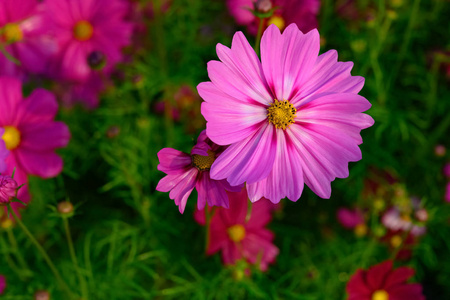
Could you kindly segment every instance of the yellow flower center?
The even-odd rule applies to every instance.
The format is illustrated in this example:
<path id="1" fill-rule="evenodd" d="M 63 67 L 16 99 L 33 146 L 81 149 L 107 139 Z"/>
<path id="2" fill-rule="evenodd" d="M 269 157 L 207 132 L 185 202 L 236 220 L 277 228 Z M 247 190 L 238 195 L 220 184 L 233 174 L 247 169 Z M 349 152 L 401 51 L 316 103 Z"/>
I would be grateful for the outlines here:
<path id="1" fill-rule="evenodd" d="M 21 137 L 20 133 L 18 129 L 12 126 L 5 126 L 4 129 L 5 130 L 1 138 L 4 140 L 6 147 L 8 150 L 12 150 L 18 147 L 20 143 L 21 139 Z"/>
<path id="2" fill-rule="evenodd" d="M 354 232 L 357 237 L 362 237 L 366 235 L 368 230 L 366 225 L 364 224 L 359 224 L 354 228 Z"/>
<path id="3" fill-rule="evenodd" d="M 284 29 L 286 24 L 285 23 L 284 19 L 280 16 L 274 15 L 268 21 L 268 26 L 272 24 L 276 25 L 280 30 L 282 30 Z"/>
<path id="4" fill-rule="evenodd" d="M 290 124 L 294 123 L 294 119 L 296 115 L 297 110 L 290 102 L 286 100 L 282 101 L 279 101 L 275 99 L 275 100 L 267 110 L 268 121 L 274 125 L 277 129 L 280 128 L 284 130 L 289 127 Z"/>
<path id="5" fill-rule="evenodd" d="M 237 242 L 241 242 L 245 237 L 246 231 L 243 225 L 239 224 L 237 224 L 232 226 L 227 229 L 228 234 L 231 240 L 237 243 Z"/>
<path id="6" fill-rule="evenodd" d="M 73 30 L 74 36 L 77 40 L 84 41 L 89 40 L 93 35 L 94 29 L 91 23 L 87 21 L 83 20 L 82 21 L 78 21 L 75 25 Z"/>
<path id="7" fill-rule="evenodd" d="M 192 155 L 192 162 L 195 167 L 200 171 L 202 171 L 209 170 L 214 162 L 215 160 L 215 154 L 213 151 L 209 150 L 207 151 L 208 155 L 209 156 L 195 155 L 197 154 Z"/>
<path id="8" fill-rule="evenodd" d="M 21 29 L 18 24 L 12 23 L 8 23 L 1 29 L 0 29 L 3 33 L 4 40 L 8 43 L 12 43 L 20 41 L 23 39 L 23 33 Z"/>
<path id="9" fill-rule="evenodd" d="M 397 248 L 402 244 L 402 239 L 400 235 L 395 235 L 391 237 L 390 242 L 392 246 L 392 247 Z"/>
<path id="10" fill-rule="evenodd" d="M 389 300 L 389 294 L 384 290 L 376 290 L 372 295 L 372 300 Z"/>

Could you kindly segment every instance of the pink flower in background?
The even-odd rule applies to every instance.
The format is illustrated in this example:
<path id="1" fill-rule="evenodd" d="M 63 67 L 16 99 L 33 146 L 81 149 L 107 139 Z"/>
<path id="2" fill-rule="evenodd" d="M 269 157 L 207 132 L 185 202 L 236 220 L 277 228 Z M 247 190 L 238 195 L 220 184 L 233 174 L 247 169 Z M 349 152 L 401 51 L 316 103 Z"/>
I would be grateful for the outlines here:
<path id="1" fill-rule="evenodd" d="M 450 202 L 450 182 L 448 183 L 447 183 L 445 196 L 445 200 L 446 202 Z"/>
<path id="2" fill-rule="evenodd" d="M 54 25 L 54 33 L 59 45 L 59 51 L 53 63 L 53 76 L 67 80 L 82 82 L 86 81 L 94 71 L 88 64 L 88 56 L 95 51 L 103 53 L 106 58 L 105 65 L 102 71 L 108 75 L 115 65 L 122 60 L 122 56 L 121 49 L 125 46 L 129 45 L 131 40 L 132 24 L 124 20 L 128 10 L 129 2 L 122 0 L 73 0 L 69 1 L 51 0 L 46 0 L 45 2 L 48 21 Z"/>
<path id="3" fill-rule="evenodd" d="M 56 148 L 66 147 L 71 135 L 65 123 L 53 121 L 59 107 L 53 94 L 43 89 L 35 89 L 27 98 L 23 98 L 21 83 L 18 79 L 6 77 L 0 77 L 0 91 L 2 106 L 0 113 L 0 126 L 3 130 L 2 138 L 10 152 L 6 159 L 7 168 L 5 174 L 12 174 L 15 168 L 15 179 L 19 185 L 26 184 L 28 174 L 39 176 L 43 178 L 54 177 L 62 171 L 63 161 L 55 152 Z M 26 186 L 19 190 L 18 198 L 23 202 L 27 202 L 29 198 Z M 21 205 L 17 203 L 12 204 L 14 208 Z"/>
<path id="4" fill-rule="evenodd" d="M 3 294 L 4 291 L 6 287 L 6 280 L 5 276 L 1 275 L 0 276 L 0 295 Z"/>
<path id="5" fill-rule="evenodd" d="M 317 15 L 319 12 L 320 4 L 320 0 L 270 0 L 272 7 L 277 7 L 272 17 L 265 21 L 265 27 L 274 24 L 282 30 L 290 24 L 295 23 L 303 32 L 307 32 L 317 27 Z M 256 0 L 227 0 L 227 6 L 231 15 L 235 18 L 237 24 L 247 26 L 250 33 L 255 35 L 258 29 L 259 19 L 249 10 L 254 10 L 254 7 Z"/>
<path id="6" fill-rule="evenodd" d="M 210 228 L 210 242 L 206 253 L 210 255 L 222 250 L 222 257 L 224 264 L 229 265 L 235 264 L 237 260 L 244 259 L 253 264 L 257 264 L 259 268 L 263 271 L 267 269 L 269 263 L 273 263 L 279 252 L 278 248 L 273 244 L 274 234 L 264 227 L 270 222 L 272 218 L 271 214 L 274 209 L 274 205 L 266 199 L 262 199 L 252 205 L 251 215 L 247 222 L 246 220 L 248 205 L 247 191 L 243 190 L 241 192 L 233 193 L 228 193 L 230 205 L 229 209 L 220 208 L 216 209 L 211 219 Z M 195 214 L 195 218 L 198 223 L 205 225 L 205 220 L 204 211 L 197 210 Z"/>
<path id="7" fill-rule="evenodd" d="M 445 165 L 443 169 L 443 172 L 444 176 L 448 178 L 449 180 L 450 178 L 450 163 L 449 163 L 445 164 Z"/>
<path id="8" fill-rule="evenodd" d="M 340 224 L 344 227 L 348 229 L 352 229 L 361 224 L 365 223 L 363 214 L 357 209 L 349 210 L 351 209 L 345 208 L 339 208 L 337 212 L 337 219 Z"/>
<path id="9" fill-rule="evenodd" d="M 73 107 L 75 104 L 80 103 L 87 109 L 93 109 L 98 107 L 100 99 L 100 95 L 105 87 L 105 84 L 97 73 L 93 73 L 85 83 L 69 82 L 60 82 L 60 87 L 56 93 L 60 92 L 61 96 L 60 96 L 62 103 L 65 107 Z"/>
<path id="10" fill-rule="evenodd" d="M 413 276 L 415 272 L 414 269 L 407 267 L 400 267 L 394 270 L 392 261 L 389 260 L 374 266 L 366 270 L 359 269 L 350 279 L 346 289 L 349 295 L 348 300 L 426 300 L 422 293 L 422 286 L 417 283 L 407 283 L 407 280 Z"/>
<path id="11" fill-rule="evenodd" d="M 16 196 L 16 192 L 18 188 L 17 182 L 12 178 L 10 176 L 6 176 L 0 175 L 0 205 L 6 205 Z"/>
<path id="12" fill-rule="evenodd" d="M 7 59 L 5 55 L 0 54 L 0 75 L 8 75 L 23 78 L 27 72 L 36 73 L 43 73 L 46 69 L 49 57 L 56 51 L 56 45 L 48 34 L 49 28 L 43 19 L 43 16 L 39 7 L 39 1 L 35 0 L 2 0 L 0 3 L 0 42 L 8 44 L 4 49 L 14 58 L 20 61 L 20 66 Z"/>
<path id="13" fill-rule="evenodd" d="M 397 230 L 406 231 L 410 231 L 413 236 L 420 236 L 426 234 L 426 228 L 424 224 L 417 224 L 413 223 L 410 216 L 402 213 L 400 209 L 396 207 L 392 207 L 383 214 L 382 218 L 382 222 L 385 227 L 393 231 L 399 231 Z"/>
<path id="14" fill-rule="evenodd" d="M 6 169 L 6 161 L 5 163 L 6 158 L 9 154 L 9 152 L 4 141 L 1 138 L 0 141 L 0 174 L 4 172 Z M 0 137 L 3 136 L 4 132 L 4 129 L 0 127 Z"/>
<path id="15" fill-rule="evenodd" d="M 374 124 L 373 118 L 361 113 L 372 106 L 364 97 L 357 95 L 364 83 L 364 78 L 350 74 L 353 62 L 337 62 L 337 52 L 332 50 L 318 56 L 320 44 L 317 29 L 304 34 L 293 23 L 281 34 L 277 26 L 271 25 L 264 33 L 261 42 L 261 63 L 241 31 L 234 35 L 231 49 L 220 44 L 216 45 L 220 61 L 209 61 L 208 72 L 211 81 L 198 84 L 199 95 L 206 101 L 202 103 L 202 113 L 207 121 L 207 136 L 218 145 L 230 145 L 214 162 L 211 168 L 211 178 L 218 180 L 227 179 L 232 186 L 247 182 L 247 191 L 252 202 L 264 197 L 275 203 L 286 197 L 296 202 L 302 194 L 304 183 L 323 199 L 331 196 L 331 183 L 336 177 L 344 178 L 349 175 L 348 162 L 361 160 L 362 155 L 358 146 L 363 142 L 359 131 Z"/>
<path id="16" fill-rule="evenodd" d="M 169 197 L 174 200 L 176 205 L 179 206 L 179 211 L 183 213 L 189 196 L 195 187 L 198 194 L 198 200 L 197 205 L 198 209 L 204 209 L 206 202 L 210 206 L 219 206 L 228 207 L 228 199 L 226 191 L 232 191 L 236 192 L 242 190 L 242 185 L 238 186 L 230 186 L 226 180 L 212 180 L 210 177 L 210 167 L 214 161 L 224 148 L 214 144 L 207 137 L 204 130 L 199 136 L 196 145 L 192 149 L 191 154 L 184 153 L 180 151 L 170 148 L 164 148 L 158 152 L 159 163 L 158 169 L 168 175 L 159 181 L 156 190 L 163 192 L 170 192 Z"/>

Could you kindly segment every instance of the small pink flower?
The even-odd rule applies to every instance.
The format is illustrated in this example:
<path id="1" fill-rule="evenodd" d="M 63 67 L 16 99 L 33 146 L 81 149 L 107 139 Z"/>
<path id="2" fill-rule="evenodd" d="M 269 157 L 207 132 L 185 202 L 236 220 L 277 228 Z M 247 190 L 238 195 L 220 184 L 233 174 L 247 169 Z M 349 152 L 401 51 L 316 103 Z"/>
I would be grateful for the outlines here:
<path id="1" fill-rule="evenodd" d="M 70 133 L 65 123 L 53 121 L 59 107 L 53 94 L 41 88 L 35 89 L 27 98 L 23 98 L 22 93 L 21 83 L 18 79 L 6 77 L 0 77 L 0 91 L 2 106 L 0 113 L 0 126 L 3 130 L 2 139 L 5 143 L 9 153 L 6 159 L 6 174 L 12 174 L 15 168 L 15 179 L 19 185 L 27 183 L 27 174 L 35 175 L 44 178 L 54 177 L 62 171 L 63 161 L 55 152 L 56 148 L 65 147 L 70 139 Z M 29 198 L 26 186 L 19 190 L 18 198 L 23 202 L 27 202 Z M 13 203 L 13 209 L 21 205 L 18 203 Z"/>
<path id="2" fill-rule="evenodd" d="M 98 51 L 104 54 L 106 58 L 105 66 L 102 70 L 103 73 L 108 74 L 112 71 L 114 66 L 123 59 L 121 49 L 125 46 L 129 45 L 131 40 L 132 24 L 125 21 L 124 19 L 127 13 L 129 2 L 122 0 L 99 0 L 95 1 L 87 0 L 73 0 L 69 1 L 51 0 L 44 1 L 48 21 L 54 25 L 54 33 L 59 45 L 59 50 L 53 62 L 52 72 L 55 77 L 62 77 L 62 79 L 83 82 L 89 79 L 91 74 L 98 71 L 93 70 L 89 65 L 88 60 L 89 55 L 94 51 Z"/>
<path id="3" fill-rule="evenodd" d="M 448 183 L 447 183 L 445 196 L 445 200 L 446 202 L 450 202 L 450 182 Z"/>
<path id="4" fill-rule="evenodd" d="M 0 295 L 3 294 L 5 289 L 7 285 L 6 284 L 6 280 L 5 276 L 1 275 L 0 276 Z"/>
<path id="5" fill-rule="evenodd" d="M 42 10 L 37 0 L 1 0 L 0 5 L 0 42 L 8 44 L 5 49 L 11 56 L 20 61 L 20 66 L 7 59 L 2 53 L 0 56 L 0 75 L 7 75 L 22 78 L 28 72 L 41 74 L 46 70 L 48 61 L 51 55 L 56 52 L 56 44 L 51 38 L 49 34 L 49 28 L 43 18 Z"/>
<path id="6" fill-rule="evenodd" d="M 443 169 L 443 172 L 444 176 L 448 178 L 449 180 L 450 178 L 450 163 L 449 163 L 445 164 L 445 165 Z"/>
<path id="7" fill-rule="evenodd" d="M 422 286 L 417 283 L 407 283 L 407 280 L 413 276 L 415 272 L 414 269 L 407 267 L 401 267 L 393 270 L 393 262 L 389 260 L 374 266 L 373 266 L 367 270 L 358 269 L 355 274 L 350 278 L 346 289 L 349 295 L 348 300 L 386 300 L 390 299 L 394 300 L 426 300 L 422 293 Z"/>
<path id="8" fill-rule="evenodd" d="M 179 206 L 179 211 L 183 213 L 189 196 L 195 187 L 198 194 L 198 201 L 197 205 L 198 209 L 204 209 L 206 202 L 210 206 L 219 206 L 228 207 L 228 199 L 226 191 L 240 191 L 243 186 L 230 186 L 226 180 L 212 180 L 210 177 L 210 167 L 214 161 L 224 148 L 212 143 L 207 137 L 204 130 L 199 136 L 196 145 L 192 149 L 191 154 L 184 153 L 180 151 L 170 148 L 164 148 L 158 152 L 159 163 L 160 162 L 157 169 L 167 174 L 157 185 L 156 190 L 163 192 L 170 192 L 169 197 L 174 200 L 176 205 Z"/>
<path id="9" fill-rule="evenodd" d="M 209 61 L 208 72 L 211 81 L 198 84 L 199 95 L 206 101 L 202 103 L 202 113 L 207 121 L 207 135 L 216 145 L 230 145 L 215 161 L 211 169 L 211 178 L 218 180 L 227 179 L 232 186 L 246 182 L 250 200 L 254 202 L 264 197 L 275 203 L 286 197 L 295 202 L 301 197 L 304 183 L 322 198 L 329 198 L 331 194 L 331 180 L 348 177 L 348 163 L 363 158 L 359 146 L 362 142 L 360 131 L 373 125 L 373 118 L 363 113 L 372 106 L 364 97 L 357 95 L 364 83 L 364 78 L 350 75 L 353 62 L 337 62 L 337 51 L 331 50 L 319 56 L 320 38 L 317 29 L 304 34 L 293 23 L 281 34 L 278 28 L 272 24 L 264 33 L 261 42 L 261 62 L 241 31 L 234 35 L 231 49 L 220 44 L 216 45 L 220 61 Z"/>
<path id="10" fill-rule="evenodd" d="M 297 25 L 302 32 L 307 32 L 317 27 L 317 16 L 320 6 L 320 0 L 270 0 L 272 5 L 271 6 L 277 8 L 272 17 L 265 21 L 265 27 L 274 24 L 282 30 L 290 24 L 293 23 Z M 237 24 L 247 26 L 250 33 L 255 35 L 257 32 L 259 24 L 259 20 L 253 13 L 255 0 L 227 0 L 227 6 L 231 15 L 236 19 Z M 263 5 L 268 7 L 271 5 Z"/>
<path id="11" fill-rule="evenodd" d="M 11 202 L 11 201 L 16 195 L 16 194 L 18 187 L 17 182 L 12 178 L 13 177 L 0 175 L 0 205 L 6 205 Z"/>
<path id="12" fill-rule="evenodd" d="M 365 223 L 363 214 L 357 209 L 353 209 L 353 210 L 346 208 L 339 208 L 337 212 L 337 219 L 340 224 L 344 227 L 348 229 L 353 229 L 357 226 Z"/>
<path id="13" fill-rule="evenodd" d="M 237 260 L 244 259 L 253 264 L 257 264 L 260 269 L 264 271 L 267 269 L 269 263 L 273 263 L 279 252 L 278 248 L 273 244 L 274 234 L 264 227 L 272 220 L 271 214 L 274 209 L 274 205 L 266 199 L 262 199 L 252 205 L 251 214 L 250 218 L 246 221 L 248 206 L 248 199 L 246 190 L 235 193 L 228 193 L 230 204 L 230 209 L 217 208 L 212 216 L 210 226 L 210 242 L 206 253 L 210 255 L 222 250 L 222 258 L 225 265 L 230 265 L 235 264 Z M 195 214 L 195 218 L 198 223 L 205 225 L 205 220 L 204 211 L 197 210 Z"/>

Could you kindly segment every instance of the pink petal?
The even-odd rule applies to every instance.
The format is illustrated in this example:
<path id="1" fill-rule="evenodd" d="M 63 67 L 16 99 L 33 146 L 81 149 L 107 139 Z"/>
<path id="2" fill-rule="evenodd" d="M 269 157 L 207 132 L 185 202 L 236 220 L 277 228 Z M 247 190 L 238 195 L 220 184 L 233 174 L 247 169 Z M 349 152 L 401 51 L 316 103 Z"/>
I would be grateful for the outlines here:
<path id="1" fill-rule="evenodd" d="M 292 145 L 286 141 L 286 137 L 284 131 L 281 129 L 276 129 L 277 139 L 277 152 L 272 171 L 266 178 L 258 182 L 251 184 L 247 184 L 247 187 L 250 200 L 253 202 L 257 201 L 263 197 L 267 198 L 274 203 L 278 203 L 282 199 L 287 197 L 292 201 L 297 201 L 300 197 L 302 193 L 304 184 L 303 177 L 301 158 L 296 150 Z"/>
<path id="2" fill-rule="evenodd" d="M 235 243 L 230 240 L 226 244 L 224 248 L 223 246 L 222 253 L 222 257 L 224 264 L 228 265 L 232 265 L 233 264 L 238 260 L 242 258 L 242 256 L 237 247 Z"/>
<path id="3" fill-rule="evenodd" d="M 43 178 L 49 178 L 57 176 L 62 171 L 63 167 L 63 162 L 60 156 L 55 153 L 51 152 L 36 152 L 32 150 L 31 151 L 22 147 L 20 147 L 15 150 L 15 155 L 16 155 L 21 167 L 29 174 L 39 176 Z"/>
<path id="4" fill-rule="evenodd" d="M 17 126 L 16 112 L 18 104 L 22 103 L 22 88 L 20 80 L 10 77 L 5 77 L 1 76 L 0 79 L 0 98 L 2 102 L 2 107 L 0 110 L 0 126 L 6 126 L 8 125 Z"/>
<path id="5" fill-rule="evenodd" d="M 319 35 L 317 30 L 312 30 L 306 34 L 302 33 L 294 23 L 287 27 L 282 35 L 277 27 L 274 25 L 269 26 L 264 33 L 261 42 L 261 58 L 263 70 L 268 84 L 272 91 L 278 100 L 288 100 L 295 96 L 299 89 L 309 77 L 318 55 L 320 46 Z"/>
<path id="6" fill-rule="evenodd" d="M 157 153 L 160 164 L 157 167 L 159 171 L 161 171 L 167 174 L 178 174 L 185 171 L 187 168 L 191 168 L 192 160 L 190 155 L 174 149 L 170 148 L 163 148 Z"/>
<path id="7" fill-rule="evenodd" d="M 251 211 L 251 216 L 249 220 L 246 224 L 246 229 L 250 230 L 262 228 L 268 224 L 272 219 L 272 213 L 274 206 L 269 200 L 265 199 L 261 199 L 256 202 L 252 204 Z"/>
<path id="8" fill-rule="evenodd" d="M 39 124 L 31 124 L 27 126 L 20 126 L 19 129 L 21 133 L 21 141 L 20 148 L 30 150 L 36 152 L 52 151 L 57 148 L 61 148 L 67 146 L 71 136 L 68 128 L 65 123 L 59 122 L 47 122 Z"/>
<path id="9" fill-rule="evenodd" d="M 350 279 L 348 282 L 346 289 L 348 293 L 350 298 L 349 297 L 350 300 L 353 296 L 355 300 L 359 298 L 354 297 L 356 296 L 367 297 L 371 296 L 371 295 L 373 291 L 367 286 L 366 279 L 366 272 L 360 269 L 356 271 L 356 272 Z"/>
<path id="10" fill-rule="evenodd" d="M 261 180 L 268 176 L 272 169 L 276 153 L 276 138 L 274 128 L 271 124 L 266 123 L 254 134 L 245 139 L 230 146 L 216 159 L 211 168 L 211 178 L 218 180 L 223 179 L 227 179 L 230 184 L 234 186 L 244 183 L 250 184 Z"/>
<path id="11" fill-rule="evenodd" d="M 229 238 L 225 227 L 220 227 L 222 228 L 214 228 L 216 229 L 211 228 L 210 235 L 210 241 L 209 246 L 206 253 L 210 255 L 226 247 L 229 242 Z"/>
<path id="12" fill-rule="evenodd" d="M 411 268 L 407 267 L 399 267 L 390 273 L 387 277 L 384 286 L 387 290 L 401 284 L 403 284 L 410 278 L 415 274 L 415 270 Z"/>
<path id="13" fill-rule="evenodd" d="M 267 119 L 267 110 L 264 106 L 247 103 L 244 103 L 224 93 L 220 90 L 211 82 L 206 82 L 199 84 L 198 89 L 200 95 L 206 102 L 202 103 L 202 113 L 207 121 L 207 134 L 210 139 L 217 144 L 222 145 L 228 145 L 243 140 L 256 131 L 260 126 L 259 124 Z"/>
<path id="14" fill-rule="evenodd" d="M 364 84 L 364 78 L 359 76 L 351 76 L 350 72 L 353 66 L 353 62 L 337 62 L 337 50 L 330 50 L 318 57 L 312 71 L 310 76 L 304 86 L 302 86 L 301 90 L 290 102 L 297 105 L 303 105 L 303 103 L 307 102 L 310 96 L 326 92 L 327 93 L 348 93 L 357 94 L 362 88 Z"/>
<path id="15" fill-rule="evenodd" d="M 219 206 L 229 208 L 228 197 L 225 190 L 219 181 L 213 180 L 210 178 L 209 171 L 204 171 L 199 173 L 200 174 L 196 184 L 196 189 L 198 193 L 198 201 L 197 206 L 199 210 L 203 209 L 208 202 L 208 206 Z"/>
<path id="16" fill-rule="evenodd" d="M 271 233 L 266 229 L 261 228 L 259 232 L 255 233 L 255 232 L 246 233 L 246 235 L 242 243 L 242 251 L 245 258 L 252 264 L 260 262 L 260 266 L 263 271 L 267 269 L 267 264 L 274 262 L 275 259 L 279 252 L 278 248 L 271 242 L 271 237 L 268 240 L 266 232 Z"/>
<path id="17" fill-rule="evenodd" d="M 56 98 L 54 94 L 44 89 L 37 88 L 23 101 L 20 104 L 20 109 L 18 112 L 21 124 L 35 123 L 40 122 L 52 122 L 56 115 L 58 111 L 58 104 Z"/>
<path id="18" fill-rule="evenodd" d="M 423 296 L 422 291 L 422 286 L 419 284 L 405 284 L 403 285 L 397 286 L 388 290 L 389 296 L 389 300 L 424 300 L 427 299 Z"/>
<path id="19" fill-rule="evenodd" d="M 373 291 L 381 289 L 383 289 L 386 278 L 392 270 L 392 265 L 393 267 L 392 261 L 389 260 L 371 267 L 367 272 L 366 279 L 367 277 L 367 282 L 369 286 Z"/>

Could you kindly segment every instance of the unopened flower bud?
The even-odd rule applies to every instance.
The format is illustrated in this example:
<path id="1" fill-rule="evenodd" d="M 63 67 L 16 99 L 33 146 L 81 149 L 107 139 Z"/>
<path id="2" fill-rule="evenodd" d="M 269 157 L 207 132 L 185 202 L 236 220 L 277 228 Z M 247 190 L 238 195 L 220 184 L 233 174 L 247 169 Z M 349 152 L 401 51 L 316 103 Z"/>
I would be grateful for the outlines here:
<path id="1" fill-rule="evenodd" d="M 106 132 L 106 136 L 111 139 L 114 138 L 120 134 L 120 127 L 119 127 L 115 125 L 114 125 L 110 127 L 109 127 L 107 131 Z"/>
<path id="2" fill-rule="evenodd" d="M 106 58 L 104 54 L 100 51 L 93 51 L 88 55 L 87 59 L 89 66 L 94 70 L 100 70 L 105 66 L 106 62 Z"/>
<path id="3" fill-rule="evenodd" d="M 48 291 L 42 290 L 38 290 L 40 291 L 36 291 L 34 295 L 34 300 L 48 300 L 50 299 L 50 295 Z"/>
<path id="4" fill-rule="evenodd" d="M 68 201 L 65 201 L 58 203 L 57 207 L 57 211 L 62 215 L 67 216 L 73 214 L 74 208 L 72 203 Z"/>
<path id="5" fill-rule="evenodd" d="M 258 12 L 265 13 L 269 12 L 272 8 L 272 4 L 271 0 L 257 0 L 255 4 L 255 8 Z"/>
<path id="6" fill-rule="evenodd" d="M 16 195 L 17 189 L 18 189 L 18 185 L 17 183 L 12 177 L 8 176 L 4 176 L 0 175 L 0 206 L 3 205 L 3 206 L 9 204 L 11 201 Z"/>

